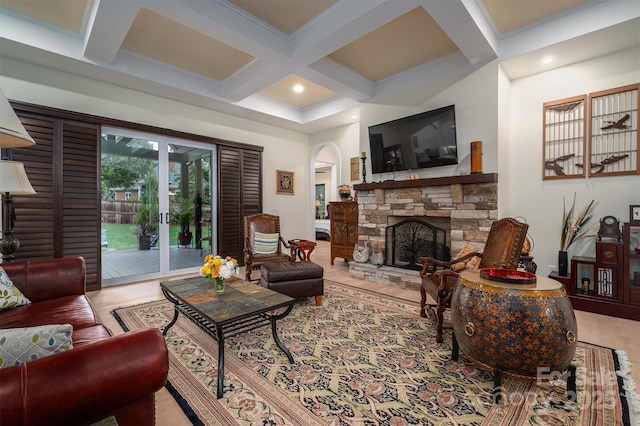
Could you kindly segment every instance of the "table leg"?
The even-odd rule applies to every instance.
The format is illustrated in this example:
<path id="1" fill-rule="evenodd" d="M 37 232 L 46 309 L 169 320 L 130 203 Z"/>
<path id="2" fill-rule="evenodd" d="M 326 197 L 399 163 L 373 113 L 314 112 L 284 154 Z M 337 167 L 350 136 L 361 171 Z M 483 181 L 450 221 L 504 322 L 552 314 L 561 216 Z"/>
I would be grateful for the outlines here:
<path id="1" fill-rule="evenodd" d="M 501 402 L 502 396 L 502 389 L 501 385 L 502 381 L 502 372 L 499 368 L 494 368 L 494 382 L 493 395 L 494 401 L 497 405 Z"/>
<path id="2" fill-rule="evenodd" d="M 455 333 L 452 333 L 452 354 L 451 358 L 453 361 L 457 361 L 459 357 L 459 348 L 457 340 L 455 336 Z"/>
<path id="3" fill-rule="evenodd" d="M 281 319 L 287 316 L 291 311 L 293 307 L 293 304 L 291 304 L 287 307 L 286 311 L 281 314 L 277 315 L 271 315 L 270 318 L 273 338 L 276 344 L 282 351 L 287 357 L 290 363 L 293 364 L 294 362 L 293 358 L 289 351 L 282 343 L 278 337 L 277 332 L 277 328 L 276 326 L 277 320 Z"/>
<path id="4" fill-rule="evenodd" d="M 176 299 L 172 297 L 163 289 L 162 290 L 162 291 L 164 295 L 170 302 L 174 304 L 174 316 L 172 320 L 164 327 L 162 334 L 165 336 L 170 328 L 175 324 L 178 318 L 179 311 L 178 309 L 178 305 L 180 302 Z"/>
<path id="5" fill-rule="evenodd" d="M 576 367 L 574 364 L 570 364 L 568 368 L 567 374 L 566 387 L 566 398 L 570 401 L 574 402 L 577 401 L 576 382 Z"/>
<path id="6" fill-rule="evenodd" d="M 222 398 L 223 394 L 224 372 L 224 336 L 221 325 L 216 327 L 218 346 L 218 355 L 217 388 L 217 399 Z"/>

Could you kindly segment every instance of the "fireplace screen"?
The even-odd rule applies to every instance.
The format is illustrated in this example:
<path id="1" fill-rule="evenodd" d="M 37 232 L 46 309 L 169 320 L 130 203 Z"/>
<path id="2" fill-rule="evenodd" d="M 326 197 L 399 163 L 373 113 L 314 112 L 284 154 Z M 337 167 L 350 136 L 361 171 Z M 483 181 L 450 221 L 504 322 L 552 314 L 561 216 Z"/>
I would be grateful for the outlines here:
<path id="1" fill-rule="evenodd" d="M 393 225 L 387 227 L 385 231 L 385 265 L 390 266 L 415 270 L 421 270 L 423 266 L 416 261 L 420 257 L 431 257 L 439 260 L 446 261 L 450 260 L 450 250 L 446 243 L 446 231 L 419 219 L 408 219 Z"/>

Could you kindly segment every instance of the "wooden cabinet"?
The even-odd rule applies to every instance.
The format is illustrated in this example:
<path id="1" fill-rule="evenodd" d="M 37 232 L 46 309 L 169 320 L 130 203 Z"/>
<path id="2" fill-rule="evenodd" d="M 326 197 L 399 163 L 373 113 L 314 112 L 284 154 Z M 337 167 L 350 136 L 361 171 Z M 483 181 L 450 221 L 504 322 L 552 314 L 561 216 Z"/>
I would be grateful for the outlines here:
<path id="1" fill-rule="evenodd" d="M 342 202 L 329 202 L 330 208 L 331 249 L 331 264 L 333 265 L 335 257 L 340 257 L 346 260 L 353 260 L 353 250 L 358 241 L 358 206 L 357 202 L 351 201 L 346 201 Z"/>
<path id="2" fill-rule="evenodd" d="M 624 260 L 622 269 L 623 293 L 624 303 L 635 305 L 640 305 L 640 253 L 635 249 L 640 247 L 640 223 L 625 223 L 623 226 L 623 248 Z"/>
<path id="3" fill-rule="evenodd" d="M 640 242 L 640 224 L 634 226 L 627 223 L 623 227 L 623 236 L 622 241 L 596 241 L 596 257 L 575 256 L 571 260 L 571 272 L 569 277 L 549 276 L 564 284 L 570 299 L 575 309 L 635 320 L 640 320 L 640 253 L 635 252 L 635 248 Z"/>

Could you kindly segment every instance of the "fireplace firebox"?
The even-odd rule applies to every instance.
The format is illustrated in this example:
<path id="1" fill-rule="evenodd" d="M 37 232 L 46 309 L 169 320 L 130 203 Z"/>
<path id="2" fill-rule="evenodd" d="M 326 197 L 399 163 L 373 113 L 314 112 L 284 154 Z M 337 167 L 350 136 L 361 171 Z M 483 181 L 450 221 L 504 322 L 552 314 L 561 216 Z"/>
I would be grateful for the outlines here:
<path id="1" fill-rule="evenodd" d="M 425 221 L 418 219 L 406 219 L 394 225 L 387 226 L 385 232 L 385 265 L 395 267 L 413 270 L 418 270 L 422 269 L 422 265 L 417 262 L 419 257 L 431 257 L 439 260 L 446 261 L 450 260 L 450 249 L 447 245 L 447 232 Z"/>

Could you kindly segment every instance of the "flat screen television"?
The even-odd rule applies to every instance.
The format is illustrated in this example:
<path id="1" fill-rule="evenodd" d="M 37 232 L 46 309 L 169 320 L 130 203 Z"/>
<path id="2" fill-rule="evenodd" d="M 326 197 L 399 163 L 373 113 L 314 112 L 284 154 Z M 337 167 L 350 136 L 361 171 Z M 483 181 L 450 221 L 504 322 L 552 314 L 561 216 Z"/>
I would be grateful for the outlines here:
<path id="1" fill-rule="evenodd" d="M 413 170 L 458 164 L 455 112 L 455 105 L 444 107 L 368 127 L 372 170 L 373 174 L 406 170 Z"/>

